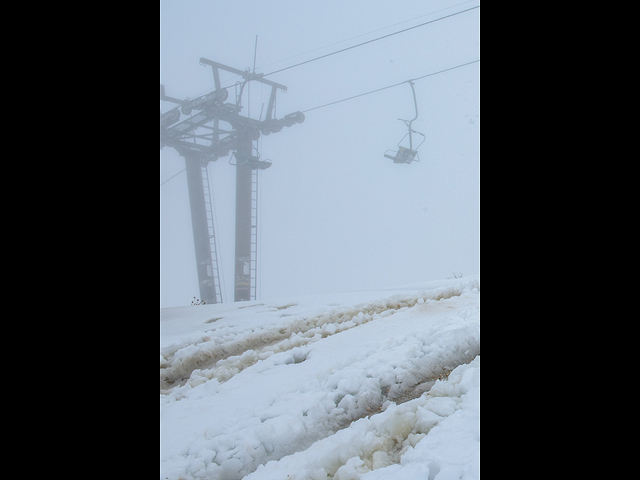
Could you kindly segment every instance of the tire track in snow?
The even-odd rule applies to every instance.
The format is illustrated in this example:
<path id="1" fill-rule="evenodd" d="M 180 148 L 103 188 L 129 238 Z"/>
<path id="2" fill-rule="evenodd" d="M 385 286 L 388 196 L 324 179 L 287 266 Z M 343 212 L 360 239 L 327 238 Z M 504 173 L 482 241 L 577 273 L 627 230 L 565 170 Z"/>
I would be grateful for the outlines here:
<path id="1" fill-rule="evenodd" d="M 331 392 L 309 411 L 300 415 L 294 411 L 271 417 L 268 410 L 262 412 L 262 424 L 208 438 L 211 443 L 197 448 L 190 448 L 192 469 L 168 480 L 205 478 L 211 480 L 237 480 L 254 478 L 251 474 L 260 468 L 256 477 L 265 480 L 280 480 L 284 478 L 295 480 L 339 480 L 360 478 L 360 474 L 399 463 L 403 455 L 415 447 L 438 424 L 456 411 L 465 391 L 463 382 L 466 370 L 477 370 L 469 375 L 479 375 L 479 354 L 473 361 L 460 364 L 447 379 L 438 379 L 429 392 L 403 404 L 390 403 L 381 413 L 365 415 L 341 401 L 337 405 L 330 400 Z M 298 458 L 312 459 L 312 463 L 300 465 Z M 329 401 L 329 408 L 320 406 Z M 283 471 L 291 475 L 285 478 Z M 362 403 L 360 411 L 367 403 Z"/>
<path id="2" fill-rule="evenodd" d="M 468 362 L 479 354 L 479 305 L 466 309 L 464 301 L 448 315 L 449 302 L 430 305 L 422 296 L 389 299 L 354 308 L 357 314 L 346 308 L 305 319 L 347 316 L 352 319 L 373 305 L 417 305 L 427 316 L 432 313 L 431 306 L 438 306 L 438 321 L 384 343 L 363 350 L 361 355 L 327 370 L 327 375 L 309 380 L 293 398 L 291 393 L 269 406 L 264 406 L 226 428 L 213 425 L 205 430 L 203 437 L 189 447 L 185 470 L 175 478 L 193 479 L 198 478 L 240 480 L 270 462 L 286 462 L 288 458 L 313 447 L 315 443 L 342 433 L 352 436 L 352 427 L 364 424 L 377 426 L 378 419 L 388 419 L 396 407 L 409 410 L 396 410 L 402 414 L 387 421 L 381 429 L 363 432 L 374 437 L 362 453 L 352 452 L 350 442 L 343 443 L 335 458 L 328 458 L 325 465 L 314 471 L 314 477 L 304 475 L 291 478 L 349 478 L 349 471 L 380 468 L 398 461 L 403 453 L 414 446 L 428 432 L 415 427 L 419 416 L 410 399 L 420 395 L 420 402 L 426 399 L 425 391 L 436 377 L 444 376 L 458 365 Z M 430 300 L 437 301 L 454 297 L 476 288 L 475 284 L 453 289 L 429 292 Z M 289 355 L 293 358 L 304 350 L 294 347 Z M 180 394 L 177 390 L 167 397 L 177 400 Z M 190 386 L 185 386 L 184 394 L 188 399 Z M 211 382 L 211 395 L 216 391 L 215 382 Z M 248 351 L 245 358 L 252 356 Z M 354 440 L 363 436 L 355 435 Z"/>
<path id="3" fill-rule="evenodd" d="M 345 412 L 336 416 L 336 431 L 347 427 L 355 421 L 384 410 L 390 403 L 401 404 L 419 397 L 430 390 L 438 380 L 446 380 L 451 371 L 461 365 L 468 363 L 480 354 L 479 327 L 470 326 L 439 330 L 437 325 L 415 338 L 415 343 L 412 349 L 404 355 L 408 357 L 396 367 L 391 366 L 374 371 L 362 366 L 358 362 L 341 370 L 338 376 L 356 378 L 365 374 L 366 378 L 355 392 L 349 392 L 349 386 L 341 388 L 339 381 L 332 398 L 338 408 Z M 456 316 L 475 316 L 479 326 L 479 309 L 471 309 L 459 312 Z"/>
<path id="4" fill-rule="evenodd" d="M 246 480 L 257 478 L 264 480 L 280 479 L 286 471 L 290 480 L 332 480 L 355 479 L 368 472 L 400 463 L 403 455 L 416 447 L 419 442 L 429 435 L 432 429 L 463 407 L 464 395 L 471 394 L 465 408 L 472 409 L 474 401 L 478 401 L 479 389 L 480 355 L 472 361 L 462 365 L 453 370 L 450 377 L 436 382 L 430 392 L 402 405 L 393 405 L 384 412 L 353 422 L 348 429 L 342 430 L 313 444 L 307 449 L 258 468 L 256 474 L 245 476 Z M 434 479 L 441 469 L 439 460 L 430 460 L 428 467 L 428 479 Z M 474 425 L 468 430 L 473 431 Z"/>
<path id="5" fill-rule="evenodd" d="M 170 394 L 175 388 L 186 385 L 193 387 L 215 378 L 222 382 L 227 381 L 241 371 L 274 354 L 294 349 L 374 320 L 391 315 L 402 309 L 410 308 L 422 303 L 447 299 L 462 295 L 466 291 L 480 288 L 479 280 L 472 281 L 441 288 L 411 296 L 399 295 L 357 306 L 335 309 L 327 313 L 318 314 L 310 317 L 290 320 L 282 326 L 237 334 L 231 339 L 222 334 L 218 335 L 205 336 L 202 342 L 191 344 L 173 351 L 168 350 L 161 356 L 160 373 L 160 394 Z M 281 307 L 274 307 L 280 310 L 294 305 L 288 305 Z"/>

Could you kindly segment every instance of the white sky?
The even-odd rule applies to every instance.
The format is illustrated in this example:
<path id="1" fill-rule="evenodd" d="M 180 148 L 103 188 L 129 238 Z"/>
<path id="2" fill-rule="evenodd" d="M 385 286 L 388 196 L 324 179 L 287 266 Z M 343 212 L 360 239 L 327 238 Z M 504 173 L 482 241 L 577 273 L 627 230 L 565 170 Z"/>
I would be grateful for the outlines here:
<path id="1" fill-rule="evenodd" d="M 397 118 L 411 119 L 414 115 L 413 97 L 408 84 L 306 113 L 306 121 L 259 139 L 260 158 L 273 160 L 272 167 L 260 173 L 258 299 L 379 288 L 449 277 L 454 273 L 479 274 L 479 62 L 467 66 L 414 82 L 420 115 L 412 127 L 427 136 L 420 150 L 421 163 L 396 164 L 382 156 L 386 150 L 395 148 L 407 129 Z M 214 88 L 211 68 L 198 65 L 201 56 L 242 70 L 253 66 L 255 38 L 258 34 L 256 73 L 267 73 L 475 6 L 480 1 L 440 0 L 324 0 L 318 3 L 291 0 L 181 1 L 160 2 L 160 82 L 170 97 L 192 98 Z M 288 87 L 288 93 L 277 93 L 277 117 L 317 106 L 479 59 L 479 8 L 462 14 L 267 77 Z M 160 187 L 160 307 L 187 305 L 199 295 L 185 172 Z M 235 205 L 235 172 L 226 156 L 209 166 L 216 205 L 218 245 L 227 302 L 232 302 Z M 160 150 L 159 184 L 184 168 L 184 159 L 167 146 Z M 267 104 L 270 88 L 252 83 L 250 106 L 244 93 L 243 114 L 257 119 L 263 103 Z M 223 85 L 234 84 L 233 75 L 221 72 Z M 162 113 L 176 105 L 160 101 Z"/>

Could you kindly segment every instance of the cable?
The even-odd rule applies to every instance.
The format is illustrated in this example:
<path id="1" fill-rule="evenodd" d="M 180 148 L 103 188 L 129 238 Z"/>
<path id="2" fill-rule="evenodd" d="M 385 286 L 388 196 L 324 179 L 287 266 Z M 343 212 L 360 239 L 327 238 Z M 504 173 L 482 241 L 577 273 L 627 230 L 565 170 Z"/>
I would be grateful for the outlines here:
<path id="1" fill-rule="evenodd" d="M 290 69 L 330 56 L 352 49 L 395 35 L 429 24 L 479 8 L 480 5 L 464 10 L 430 21 L 389 34 L 349 47 L 324 55 L 287 67 L 262 75 L 264 77 Z M 455 5 L 414 18 L 419 18 L 428 15 L 469 2 L 467 1 Z M 407 20 L 377 30 L 353 37 L 351 39 L 364 35 L 406 22 L 411 20 Z M 205 90 L 194 97 L 196 97 L 214 90 L 216 87 Z M 343 41 L 339 42 L 312 50 L 307 53 L 340 43 Z M 232 81 L 241 75 L 236 75 L 222 82 Z M 283 61 L 279 60 L 263 66 L 266 66 Z M 227 89 L 235 85 L 229 85 L 220 88 Z M 287 58 L 292 58 L 304 54 L 300 54 Z M 255 54 L 254 56 L 254 74 L 255 72 Z"/>
<path id="2" fill-rule="evenodd" d="M 164 185 L 164 184 L 186 170 L 186 168 L 185 168 L 174 175 L 160 184 L 160 186 Z"/>
<path id="3" fill-rule="evenodd" d="M 433 20 L 411 27 L 389 34 L 346 48 L 327 54 L 290 66 L 263 75 L 264 77 L 290 69 L 339 53 L 352 49 L 395 35 L 420 27 L 448 18 L 473 10 L 481 7 L 479 5 L 474 7 L 464 10 Z"/>
<path id="4" fill-rule="evenodd" d="M 322 105 L 301 111 L 302 113 L 306 113 L 310 111 L 315 110 L 339 103 L 354 99 L 359 97 L 364 96 L 381 91 L 401 85 L 410 81 L 416 81 L 462 67 L 479 62 L 481 60 L 479 59 L 462 64 L 425 75 L 380 88 L 332 102 Z M 162 185 L 183 171 L 183 170 L 172 177 L 171 177 L 161 184 Z"/>
<path id="5" fill-rule="evenodd" d="M 479 59 L 463 64 L 462 64 L 432 73 L 419 77 L 408 80 L 367 92 L 349 97 L 344 99 L 328 103 L 320 106 L 308 109 L 301 111 L 304 113 L 321 108 L 343 102 L 356 98 L 374 93 L 401 85 L 410 81 L 414 81 L 439 74 L 448 71 L 463 67 L 481 61 Z"/>
<path id="6" fill-rule="evenodd" d="M 415 81 L 456 69 L 479 62 L 481 60 L 479 59 L 462 64 L 425 75 L 380 88 L 343 99 L 301 111 L 302 113 L 306 113 L 310 111 L 315 110 L 339 103 L 343 102 L 391 88 L 401 85 L 410 81 Z M 170 180 L 186 170 L 185 168 L 160 184 L 161 187 Z"/>
<path id="7" fill-rule="evenodd" d="M 389 25 L 351 37 L 329 44 L 319 47 L 294 55 L 259 66 L 260 69 L 272 65 L 320 50 L 353 40 L 374 33 L 412 21 L 421 18 L 468 3 L 474 2 L 476 0 L 466 0 L 466 1 L 420 15 L 416 17 L 393 24 Z"/>
<path id="8" fill-rule="evenodd" d="M 469 0 L 459 3 L 415 17 L 393 24 L 352 37 L 307 51 L 256 67 L 259 69 L 310 53 L 358 38 L 367 35 L 415 20 L 427 16 L 471 2 L 476 0 Z M 214 90 L 214 88 L 209 88 L 193 96 L 196 97 Z M 241 76 L 239 75 L 235 75 L 222 82 L 223 83 L 230 82 Z M 254 54 L 254 66 L 253 73 L 255 73 L 255 51 Z M 221 87 L 224 89 L 234 85 L 230 85 L 226 87 Z M 352 49 L 356 47 L 348 47 Z M 286 67 L 290 69 L 294 67 Z"/>

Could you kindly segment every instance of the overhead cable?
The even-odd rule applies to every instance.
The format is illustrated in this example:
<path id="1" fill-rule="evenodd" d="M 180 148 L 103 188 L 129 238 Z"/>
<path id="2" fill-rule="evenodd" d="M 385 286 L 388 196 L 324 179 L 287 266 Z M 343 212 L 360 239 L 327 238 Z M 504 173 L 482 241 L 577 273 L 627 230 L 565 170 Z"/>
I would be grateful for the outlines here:
<path id="1" fill-rule="evenodd" d="M 479 8 L 481 6 L 477 6 L 448 15 L 411 27 L 389 34 L 352 46 L 333 52 L 287 67 L 262 75 L 267 76 L 300 66 L 305 64 L 355 48 L 395 35 L 420 27 L 448 18 Z"/>
<path id="2" fill-rule="evenodd" d="M 370 91 L 339 100 L 315 107 L 301 111 L 304 113 L 322 108 L 339 103 L 340 103 L 357 98 L 398 86 L 408 82 L 420 80 L 432 76 L 479 62 L 481 60 L 479 59 L 462 64 L 425 75 L 400 82 Z M 181 173 L 187 169 L 183 169 L 160 184 L 160 187 Z"/>
<path id="3" fill-rule="evenodd" d="M 263 77 L 267 76 L 290 69 L 324 58 L 352 49 L 392 36 L 420 27 L 454 16 L 479 8 L 480 8 L 480 5 L 464 10 L 430 21 L 411 27 L 386 35 L 377 38 L 355 45 L 327 54 L 287 67 L 266 74 L 260 75 Z M 202 94 L 214 90 L 210 88 L 197 95 L 198 96 Z M 229 85 L 227 86 L 221 88 L 226 89 L 236 86 L 234 85 Z M 230 81 L 240 76 L 241 75 L 237 75 L 226 81 Z M 424 15 L 429 15 L 445 9 L 442 9 Z M 456 5 L 460 5 L 469 2 L 463 2 Z M 255 65 L 254 67 L 254 74 L 255 72 Z M 319 48 L 325 48 L 324 46 Z M 403 21 L 399 23 L 404 23 Z M 352 38 L 357 38 L 356 36 Z M 341 43 L 340 41 L 336 43 Z M 293 58 L 292 56 L 288 58 Z M 272 63 L 277 63 L 276 61 Z"/>
<path id="4" fill-rule="evenodd" d="M 466 1 L 459 3 L 437 10 L 406 20 L 379 28 L 375 30 L 370 31 L 339 41 L 330 44 L 315 48 L 311 50 L 294 55 L 259 66 L 258 68 L 262 68 L 310 53 L 343 43 L 384 30 L 421 18 L 446 10 L 451 9 L 464 4 L 475 2 L 475 0 L 466 0 Z"/>
<path id="5" fill-rule="evenodd" d="M 160 183 L 160 186 L 164 185 L 164 184 L 186 170 L 186 168 L 185 168 L 166 180 L 164 182 Z"/>
<path id="6" fill-rule="evenodd" d="M 411 81 L 415 81 L 442 73 L 469 65 L 480 61 L 480 59 L 472 61 L 442 70 L 435 72 L 422 76 L 394 84 L 370 91 L 343 99 L 325 104 L 323 105 L 304 110 L 301 112 L 303 113 L 322 108 L 332 105 L 350 100 L 356 98 L 374 93 L 387 89 L 395 87 Z"/>

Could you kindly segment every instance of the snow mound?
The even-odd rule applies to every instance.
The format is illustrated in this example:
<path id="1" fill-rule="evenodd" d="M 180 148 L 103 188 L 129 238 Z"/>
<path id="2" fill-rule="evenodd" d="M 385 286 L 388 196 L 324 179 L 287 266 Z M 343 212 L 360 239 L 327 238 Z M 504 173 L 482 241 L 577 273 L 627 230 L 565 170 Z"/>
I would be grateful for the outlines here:
<path id="1" fill-rule="evenodd" d="M 217 305 L 169 311 L 161 321 L 161 479 L 172 480 L 248 478 L 254 480 L 296 478 L 326 479 L 427 478 L 478 478 L 479 424 L 479 278 L 470 278 L 429 290 L 410 290 L 383 298 L 372 296 L 363 302 L 361 294 L 328 307 L 315 302 L 298 300 L 284 304 Z"/>

